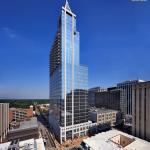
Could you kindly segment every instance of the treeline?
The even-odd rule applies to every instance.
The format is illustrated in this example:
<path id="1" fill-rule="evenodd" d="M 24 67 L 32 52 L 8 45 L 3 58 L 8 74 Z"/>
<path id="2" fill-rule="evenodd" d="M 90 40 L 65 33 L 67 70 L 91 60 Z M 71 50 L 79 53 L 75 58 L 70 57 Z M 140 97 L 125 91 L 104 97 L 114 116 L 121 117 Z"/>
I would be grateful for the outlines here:
<path id="1" fill-rule="evenodd" d="M 10 107 L 21 108 L 27 108 L 31 105 L 38 104 L 44 104 L 49 103 L 49 100 L 47 99 L 24 99 L 20 100 L 16 99 L 0 99 L 0 103 L 9 103 L 9 107 L 12 108 Z"/>

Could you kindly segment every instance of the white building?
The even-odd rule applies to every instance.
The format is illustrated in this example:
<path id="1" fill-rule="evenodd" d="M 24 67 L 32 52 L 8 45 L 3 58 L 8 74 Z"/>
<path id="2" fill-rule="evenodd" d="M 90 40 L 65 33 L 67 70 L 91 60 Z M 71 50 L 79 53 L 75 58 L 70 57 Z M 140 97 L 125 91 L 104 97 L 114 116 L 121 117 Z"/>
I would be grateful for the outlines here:
<path id="1" fill-rule="evenodd" d="M 18 150 L 45 150 L 45 148 L 44 143 L 42 138 L 38 139 L 34 140 L 36 139 L 31 139 L 19 142 L 20 141 L 14 141 L 1 144 L 0 145 L 0 150 L 6 150 L 10 148 L 10 149 L 13 148 L 11 149 L 15 148 L 14 149 L 16 148 Z"/>
<path id="2" fill-rule="evenodd" d="M 120 131 L 114 129 L 109 131 L 100 133 L 95 136 L 89 138 L 84 140 L 83 141 L 82 145 L 84 145 L 85 149 L 96 150 L 150 150 L 150 143 L 141 139 L 135 137 Z"/>

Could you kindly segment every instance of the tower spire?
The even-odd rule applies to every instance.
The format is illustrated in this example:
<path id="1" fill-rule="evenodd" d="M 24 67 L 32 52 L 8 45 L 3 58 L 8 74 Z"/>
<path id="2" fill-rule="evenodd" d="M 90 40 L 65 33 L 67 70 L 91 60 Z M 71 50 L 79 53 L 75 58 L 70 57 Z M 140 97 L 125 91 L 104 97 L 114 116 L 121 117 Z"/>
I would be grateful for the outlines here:
<path id="1" fill-rule="evenodd" d="M 69 5 L 68 0 L 66 0 L 65 7 L 67 10 L 71 11 L 71 9 Z"/>
<path id="2" fill-rule="evenodd" d="M 68 1 L 69 0 L 66 0 L 66 4 L 69 4 Z"/>

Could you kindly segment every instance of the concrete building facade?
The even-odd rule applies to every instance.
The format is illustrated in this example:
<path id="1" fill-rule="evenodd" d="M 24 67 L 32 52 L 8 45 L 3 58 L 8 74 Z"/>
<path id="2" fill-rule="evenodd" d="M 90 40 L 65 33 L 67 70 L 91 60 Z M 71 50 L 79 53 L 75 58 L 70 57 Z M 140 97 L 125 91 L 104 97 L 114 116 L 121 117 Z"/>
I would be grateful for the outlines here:
<path id="1" fill-rule="evenodd" d="M 146 82 L 136 83 L 133 87 L 132 96 L 133 100 L 132 105 L 132 115 L 133 113 L 132 122 L 132 131 L 133 135 L 134 135 L 143 139 L 150 141 L 150 81 L 148 81 Z"/>
<path id="2" fill-rule="evenodd" d="M 124 101 L 122 102 L 122 106 L 123 105 L 125 109 L 124 110 L 124 114 L 130 116 L 132 116 L 132 89 L 134 85 L 134 84 L 139 83 L 144 81 L 142 80 L 131 80 L 123 82 L 117 84 L 117 88 L 120 89 L 122 89 L 124 92 Z"/>
<path id="3" fill-rule="evenodd" d="M 5 139 L 7 134 L 9 130 L 9 104 L 7 103 L 0 103 L 0 143 L 4 141 L 2 140 Z"/>
<path id="4" fill-rule="evenodd" d="M 89 112 L 89 120 L 93 122 L 93 123 L 102 124 L 110 123 L 111 126 L 115 126 L 116 125 L 120 122 L 121 118 L 120 112 L 115 110 L 103 109 L 95 109 Z"/>

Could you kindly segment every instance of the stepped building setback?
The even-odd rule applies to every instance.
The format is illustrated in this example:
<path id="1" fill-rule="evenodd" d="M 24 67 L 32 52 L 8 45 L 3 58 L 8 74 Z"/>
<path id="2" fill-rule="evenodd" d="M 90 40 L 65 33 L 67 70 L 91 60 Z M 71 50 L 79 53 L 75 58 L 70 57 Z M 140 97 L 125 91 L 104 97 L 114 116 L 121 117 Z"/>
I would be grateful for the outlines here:
<path id="1" fill-rule="evenodd" d="M 50 78 L 50 103 L 49 118 L 49 122 L 53 128 L 55 134 L 60 143 L 69 139 L 73 139 L 75 137 L 82 136 L 86 135 L 87 131 L 88 121 L 88 105 L 87 101 L 88 97 L 88 68 L 84 66 L 80 65 L 80 53 L 79 49 L 80 41 L 80 35 L 77 30 L 76 23 L 76 15 L 72 11 L 67 1 L 64 7 L 62 7 L 62 11 L 59 19 L 58 28 L 56 35 L 50 54 L 50 70 L 49 74 Z"/>

